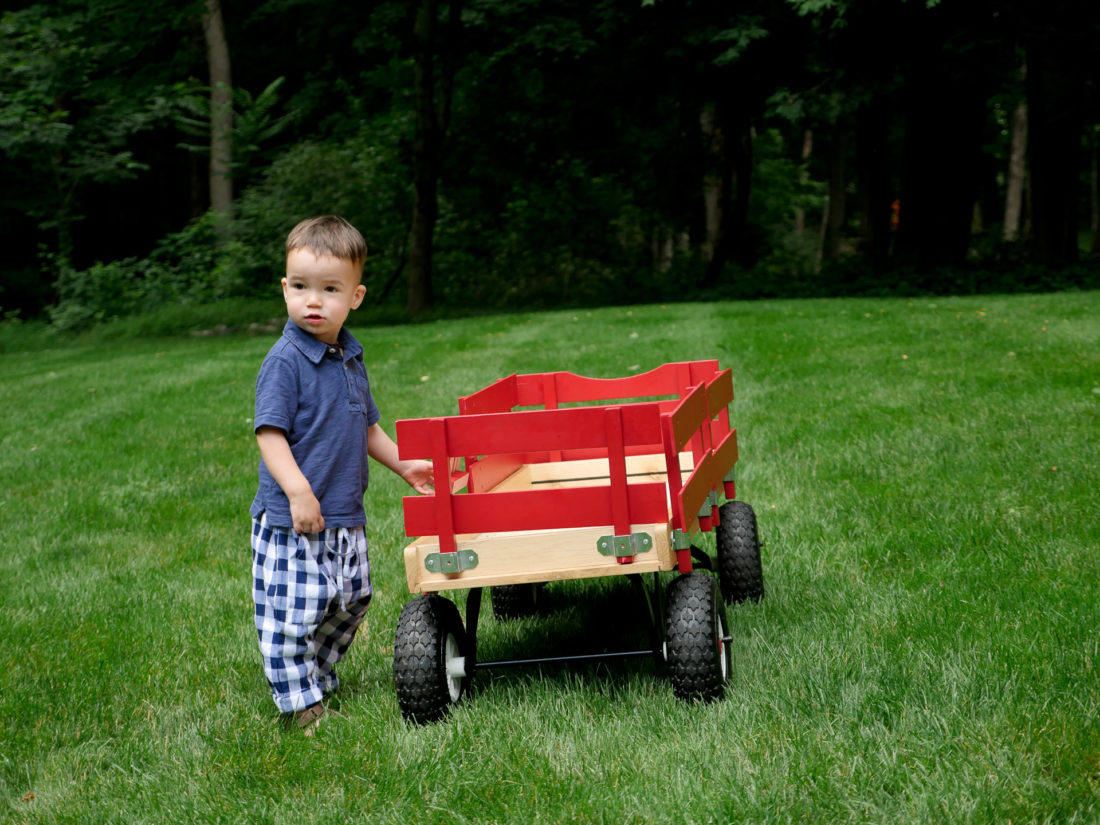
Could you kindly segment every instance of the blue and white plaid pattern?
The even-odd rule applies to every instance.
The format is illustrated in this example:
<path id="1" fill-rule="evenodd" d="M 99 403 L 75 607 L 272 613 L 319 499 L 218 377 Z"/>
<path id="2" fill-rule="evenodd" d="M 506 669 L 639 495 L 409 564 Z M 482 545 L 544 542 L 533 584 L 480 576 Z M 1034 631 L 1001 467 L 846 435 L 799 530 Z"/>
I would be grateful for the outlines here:
<path id="1" fill-rule="evenodd" d="M 271 686 L 273 698 L 280 711 L 287 713 L 312 706 L 339 685 L 335 667 L 345 654 L 368 607 L 372 591 L 364 528 L 330 528 L 318 533 L 301 535 L 289 529 L 268 526 L 265 513 L 253 521 L 252 535 L 255 620 L 265 674 Z"/>

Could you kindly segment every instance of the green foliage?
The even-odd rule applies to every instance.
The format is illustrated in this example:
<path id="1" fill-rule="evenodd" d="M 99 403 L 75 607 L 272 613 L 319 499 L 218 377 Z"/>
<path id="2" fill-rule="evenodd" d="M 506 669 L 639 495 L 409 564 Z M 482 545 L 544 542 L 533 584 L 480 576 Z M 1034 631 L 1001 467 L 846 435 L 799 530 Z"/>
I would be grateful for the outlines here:
<path id="1" fill-rule="evenodd" d="M 35 217 L 42 228 L 56 231 L 59 239 L 55 250 L 66 263 L 71 252 L 70 227 L 81 215 L 76 193 L 89 184 L 112 184 L 132 178 L 147 169 L 130 148 L 134 137 L 165 118 L 167 112 L 156 89 L 135 78 L 117 74 L 118 53 L 129 49 L 118 30 L 104 36 L 95 13 L 104 9 L 75 7 L 58 9 L 39 4 L 17 11 L 5 11 L 0 18 L 0 151 L 20 165 L 12 183 L 25 193 L 24 210 Z"/>
<path id="2" fill-rule="evenodd" d="M 437 260 L 440 297 L 445 304 L 470 307 L 542 307 L 560 305 L 590 305 L 623 300 L 623 276 L 628 277 L 635 263 L 628 233 L 615 231 L 616 223 L 626 219 L 627 194 L 613 177 L 594 174 L 583 161 L 573 158 L 561 158 L 551 161 L 537 181 L 511 192 L 490 232 L 462 217 L 467 200 L 452 201 L 444 191 L 444 209 L 437 232 L 438 245 Z M 469 193 L 459 192 L 454 197 L 465 198 Z"/>
<path id="3" fill-rule="evenodd" d="M 340 141 L 300 143 L 278 157 L 264 173 L 261 180 L 242 195 L 233 229 L 237 253 L 227 263 L 238 281 L 250 289 L 269 290 L 283 272 L 285 236 L 298 221 L 316 214 L 340 214 L 362 231 L 370 251 L 364 273 L 369 299 L 379 296 L 393 269 L 401 264 L 411 207 L 407 168 L 396 150 L 397 123 L 380 121 L 364 126 L 356 135 Z"/>
<path id="4" fill-rule="evenodd" d="M 58 303 L 49 310 L 52 321 L 62 330 L 79 330 L 101 321 L 143 313 L 160 305 L 207 303 L 234 296 L 268 296 L 276 293 L 284 267 L 284 239 L 291 228 L 308 215 L 339 213 L 362 229 L 371 252 L 363 275 L 371 300 L 380 295 L 394 267 L 400 264 L 409 209 L 401 162 L 395 157 L 385 125 L 341 142 L 298 144 L 277 158 L 239 201 L 235 219 L 226 226 L 219 215 L 208 212 L 181 231 L 162 238 L 148 258 L 99 263 L 83 271 L 63 270 L 57 285 Z"/>
<path id="5" fill-rule="evenodd" d="M 768 36 L 768 30 L 761 25 L 757 20 L 746 20 L 741 26 L 719 32 L 714 38 L 715 44 L 721 44 L 724 49 L 715 60 L 715 66 L 723 66 L 733 63 L 743 56 L 745 51 L 753 42 Z"/>
<path id="6" fill-rule="evenodd" d="M 934 107 L 910 111 L 922 81 L 938 73 L 930 88 L 974 91 L 954 113 L 988 111 L 988 122 L 965 130 L 975 178 L 988 227 L 1001 206 L 1011 111 L 1028 93 L 1017 72 L 1037 44 L 1061 59 L 1046 83 L 1052 93 L 1075 79 L 1086 138 L 1097 129 L 1084 91 L 1096 85 L 1095 70 L 1062 32 L 1096 33 L 1096 12 L 1085 3 L 1022 25 L 1016 5 L 991 18 L 977 7 L 928 2 L 854 3 L 847 0 L 723 3 L 576 4 L 559 0 L 506 0 L 462 5 L 463 35 L 442 46 L 434 64 L 438 93 L 454 81 L 450 131 L 441 148 L 433 288 L 443 307 L 543 307 L 692 297 L 706 270 L 707 217 L 701 193 L 704 174 L 721 177 L 733 198 L 746 190 L 739 158 L 752 158 L 748 214 L 735 213 L 726 237 L 736 239 L 724 272 L 706 274 L 713 294 L 751 296 L 842 294 L 915 290 L 1033 289 L 1036 283 L 1088 284 L 1088 267 L 1040 277 L 1022 267 L 1014 284 L 1009 265 L 1033 259 L 1041 245 L 1030 237 L 1008 247 L 991 234 L 949 244 L 942 238 L 968 232 L 970 207 L 947 209 L 975 193 L 954 174 L 935 187 L 932 174 L 956 158 L 950 143 L 964 131 L 938 129 Z M 66 330 L 168 303 L 267 293 L 282 268 L 281 237 L 303 215 L 343 213 L 364 230 L 372 251 L 365 271 L 371 301 L 400 302 L 405 289 L 415 74 L 409 48 L 412 6 L 393 0 L 341 8 L 316 0 L 259 0 L 225 8 L 233 61 L 235 221 L 214 234 L 210 216 L 185 225 L 205 208 L 210 90 L 198 80 L 205 69 L 199 3 L 151 4 L 137 0 L 61 0 L 1 13 L 0 29 L 0 241 L 15 253 L 0 273 L 1 301 L 40 313 L 57 291 L 54 321 Z M 910 257 L 924 266 L 952 264 L 936 273 L 896 271 L 898 246 L 862 243 L 889 234 L 875 223 L 903 188 L 917 228 Z M 843 237 L 821 249 L 824 184 L 842 166 L 849 181 Z M 925 124 L 942 139 L 937 156 L 905 150 L 908 133 Z M 876 261 L 819 260 L 836 252 L 857 257 L 873 251 Z M 1065 194 L 1029 204 L 1067 203 L 1074 194 L 1070 172 Z M 1052 220 L 1030 220 L 1031 232 L 1072 219 L 1056 213 Z M 803 160 L 800 135 L 814 132 L 815 152 Z M 702 135 L 702 112 L 713 112 L 718 129 Z M 952 233 L 938 229 L 938 216 L 951 214 Z M 90 294 L 96 287 L 121 289 L 119 296 Z M 881 34 L 906 30 L 905 44 Z"/>
<path id="7" fill-rule="evenodd" d="M 105 263 L 98 263 L 85 270 L 78 271 L 63 266 L 57 282 L 58 303 L 50 308 L 51 321 L 62 331 L 83 330 L 97 323 L 143 313 L 166 304 L 210 303 L 219 299 L 240 294 L 242 290 L 235 271 L 228 265 L 233 248 L 218 249 L 215 227 L 219 218 L 211 212 L 179 233 L 163 238 L 149 257 L 144 259 L 131 258 Z"/>
<path id="8" fill-rule="evenodd" d="M 751 225 L 761 247 L 761 253 L 751 275 L 769 283 L 768 294 L 789 294 L 789 278 L 804 279 L 815 272 L 820 242 L 820 222 L 823 215 L 827 196 L 824 184 L 810 179 L 805 170 L 785 155 L 785 146 L 779 131 L 772 128 L 756 136 L 754 143 L 755 158 L 751 213 Z M 804 229 L 796 230 L 796 213 L 800 209 L 804 217 Z"/>
<path id="9" fill-rule="evenodd" d="M 270 160 L 271 142 L 292 125 L 298 116 L 297 112 L 278 113 L 282 105 L 280 90 L 286 79 L 280 76 L 266 86 L 257 96 L 239 86 L 231 89 L 233 113 L 233 153 L 230 169 L 235 178 L 246 179 L 256 172 L 261 164 Z M 175 122 L 184 133 L 194 138 L 200 138 L 203 142 L 181 144 L 181 148 L 198 155 L 209 156 L 211 111 L 210 89 L 194 83 L 176 85 L 176 107 Z"/>

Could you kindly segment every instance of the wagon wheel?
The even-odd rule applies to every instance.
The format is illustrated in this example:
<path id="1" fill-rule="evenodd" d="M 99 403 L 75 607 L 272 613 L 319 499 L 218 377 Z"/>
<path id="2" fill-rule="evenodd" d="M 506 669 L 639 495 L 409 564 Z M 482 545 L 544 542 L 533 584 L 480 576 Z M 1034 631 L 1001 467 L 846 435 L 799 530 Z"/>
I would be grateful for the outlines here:
<path id="1" fill-rule="evenodd" d="M 740 603 L 747 600 L 760 601 L 764 596 L 764 588 L 760 547 L 755 514 L 750 505 L 741 501 L 729 501 L 721 507 L 719 513 L 720 520 L 716 532 L 718 574 L 723 596 L 728 603 Z"/>
<path id="2" fill-rule="evenodd" d="M 537 610 L 543 583 L 501 585 L 489 587 L 492 604 L 493 613 L 496 619 L 504 620 L 527 617 L 534 614 Z"/>
<path id="3" fill-rule="evenodd" d="M 394 680 L 398 701 L 403 715 L 407 720 L 419 723 L 433 722 L 443 717 L 451 705 L 459 701 L 471 680 L 466 671 L 467 639 L 457 607 L 450 601 L 436 594 L 423 594 L 408 602 L 402 610 L 396 629 L 394 647 Z"/>
<path id="4" fill-rule="evenodd" d="M 732 657 L 726 634 L 726 613 L 717 582 L 713 576 L 698 571 L 679 576 L 668 588 L 667 637 L 667 656 L 674 694 L 679 698 L 688 701 L 712 701 L 721 697 L 732 668 Z"/>

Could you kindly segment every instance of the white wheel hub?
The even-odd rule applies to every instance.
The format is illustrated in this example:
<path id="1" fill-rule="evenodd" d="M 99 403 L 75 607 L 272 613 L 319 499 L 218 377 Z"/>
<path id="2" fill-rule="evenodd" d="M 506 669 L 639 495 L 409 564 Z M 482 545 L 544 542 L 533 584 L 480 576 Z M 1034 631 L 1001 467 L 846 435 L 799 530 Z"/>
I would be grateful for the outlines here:
<path id="1" fill-rule="evenodd" d="M 448 692 L 452 702 L 457 702 L 461 695 L 462 683 L 466 676 L 466 658 L 461 653 L 455 634 L 448 634 L 445 643 L 445 666 Z"/>

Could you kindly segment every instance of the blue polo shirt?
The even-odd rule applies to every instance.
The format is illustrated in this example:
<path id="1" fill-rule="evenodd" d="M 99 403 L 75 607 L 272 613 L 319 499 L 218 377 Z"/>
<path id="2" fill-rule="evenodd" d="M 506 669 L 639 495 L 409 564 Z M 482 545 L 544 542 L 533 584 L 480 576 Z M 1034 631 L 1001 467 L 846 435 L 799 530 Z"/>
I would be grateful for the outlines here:
<path id="1" fill-rule="evenodd" d="M 296 461 L 319 500 L 326 528 L 365 526 L 363 497 L 368 485 L 367 428 L 380 421 L 380 413 L 372 397 L 363 359 L 362 345 L 345 329 L 340 330 L 337 346 L 331 346 L 310 335 L 288 320 L 282 336 L 264 358 L 256 382 L 254 427 L 273 426 L 284 431 Z M 260 458 L 258 491 L 249 511 L 255 519 L 265 512 L 270 526 L 292 528 L 289 501 Z"/>

